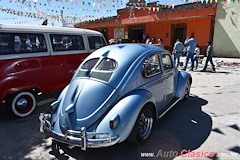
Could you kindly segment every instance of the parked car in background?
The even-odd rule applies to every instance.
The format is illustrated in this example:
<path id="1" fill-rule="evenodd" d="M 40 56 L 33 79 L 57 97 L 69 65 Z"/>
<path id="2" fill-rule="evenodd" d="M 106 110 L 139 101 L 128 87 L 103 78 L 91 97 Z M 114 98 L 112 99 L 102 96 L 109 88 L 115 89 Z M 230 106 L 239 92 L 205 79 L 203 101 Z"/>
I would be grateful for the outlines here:
<path id="1" fill-rule="evenodd" d="M 97 50 L 87 57 L 77 70 L 70 83 L 62 92 L 57 101 L 52 104 L 50 113 L 41 113 L 39 118 L 41 122 L 41 130 L 57 141 L 67 144 L 72 147 L 77 146 L 84 150 L 91 148 L 107 147 L 128 140 L 137 144 L 144 143 L 149 139 L 154 122 L 160 118 L 180 100 L 188 98 L 192 81 L 191 75 L 186 72 L 180 71 L 174 66 L 171 54 L 167 51 L 155 46 L 140 44 L 117 44 L 104 47 Z"/>
<path id="2" fill-rule="evenodd" d="M 70 28 L 60 27 L 38 26 L 12 25 L 0 24 L 0 92 L 0 102 L 5 101 L 5 106 L 11 108 L 14 114 L 20 117 L 25 117 L 32 113 L 36 105 L 36 97 L 39 93 L 52 92 L 58 89 L 64 88 L 70 81 L 75 71 L 79 65 L 90 53 L 99 48 L 106 45 L 106 41 L 101 33 L 93 30 Z"/>

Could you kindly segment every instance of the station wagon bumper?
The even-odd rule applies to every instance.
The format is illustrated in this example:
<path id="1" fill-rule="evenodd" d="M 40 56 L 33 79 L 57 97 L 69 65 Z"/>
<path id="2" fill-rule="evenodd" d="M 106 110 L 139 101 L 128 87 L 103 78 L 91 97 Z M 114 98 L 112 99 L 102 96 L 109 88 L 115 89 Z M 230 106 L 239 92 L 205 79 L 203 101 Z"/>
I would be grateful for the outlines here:
<path id="1" fill-rule="evenodd" d="M 49 114 L 41 113 L 39 117 L 40 123 L 41 123 L 40 127 L 40 131 L 43 132 L 44 132 L 50 137 L 57 141 L 70 145 L 70 146 L 75 147 L 75 146 L 79 147 L 83 150 L 85 150 L 88 148 L 98 148 L 111 146 L 119 142 L 120 141 L 120 137 L 118 136 L 114 136 L 113 138 L 110 134 L 106 133 L 98 133 L 86 132 L 86 131 L 85 127 L 82 127 L 80 131 L 67 130 L 65 134 L 61 134 L 56 132 L 53 130 L 52 131 L 52 126 L 50 122 L 51 114 Z M 103 135 L 107 137 L 107 138 L 100 139 L 98 138 L 92 139 L 86 138 L 90 136 L 92 137 L 101 136 Z"/>

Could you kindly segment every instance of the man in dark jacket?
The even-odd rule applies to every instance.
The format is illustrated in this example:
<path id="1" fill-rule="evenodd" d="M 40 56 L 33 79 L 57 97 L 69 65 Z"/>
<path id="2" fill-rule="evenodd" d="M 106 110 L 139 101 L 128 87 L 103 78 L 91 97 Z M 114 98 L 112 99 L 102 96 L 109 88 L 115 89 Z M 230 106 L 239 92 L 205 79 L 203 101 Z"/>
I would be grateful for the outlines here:
<path id="1" fill-rule="evenodd" d="M 207 58 L 205 64 L 205 65 L 202 71 L 206 71 L 207 66 L 209 61 L 210 61 L 210 64 L 211 62 L 213 72 L 215 72 L 215 68 L 212 60 L 213 55 L 213 51 L 212 42 L 210 40 L 206 43 L 208 43 L 208 47 L 206 52 Z"/>

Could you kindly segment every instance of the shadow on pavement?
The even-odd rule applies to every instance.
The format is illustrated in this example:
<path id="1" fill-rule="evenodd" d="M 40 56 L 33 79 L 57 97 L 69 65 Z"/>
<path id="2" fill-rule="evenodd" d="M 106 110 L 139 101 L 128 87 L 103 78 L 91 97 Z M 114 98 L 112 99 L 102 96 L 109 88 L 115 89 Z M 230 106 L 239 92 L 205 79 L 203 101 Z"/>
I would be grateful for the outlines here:
<path id="1" fill-rule="evenodd" d="M 37 106 L 35 110 L 30 116 L 22 118 L 17 117 L 10 112 L 10 111 L 11 110 L 6 108 L 5 104 L 1 104 L 0 109 L 0 142 L 4 147 L 0 147 L 0 159 L 3 160 L 7 160 L 11 159 L 14 160 L 21 159 L 25 159 L 24 156 L 25 156 L 34 149 L 34 147 L 39 145 L 39 144 L 43 143 L 43 139 L 45 138 L 45 135 L 39 132 L 39 121 L 38 117 L 41 111 L 42 112 L 43 112 L 48 109 L 49 106 L 52 102 L 54 100 L 58 97 L 59 92 L 57 90 L 56 92 L 42 95 L 43 96 L 38 97 L 38 101 Z"/>
<path id="2" fill-rule="evenodd" d="M 216 72 L 214 72 L 210 70 L 204 71 L 199 70 L 195 71 L 192 72 L 195 72 L 209 74 L 226 74 L 224 75 L 234 74 L 229 71 L 216 70 Z"/>
<path id="3" fill-rule="evenodd" d="M 154 153 L 156 159 L 172 159 L 176 156 L 180 155 L 182 150 L 193 150 L 201 146 L 205 141 L 209 135 L 212 129 L 212 120 L 210 116 L 202 111 L 202 107 L 208 103 L 207 101 L 203 99 L 196 96 L 191 96 L 187 101 L 183 101 L 179 103 L 170 110 L 166 115 L 161 118 L 159 122 L 155 123 L 152 134 L 148 142 L 142 145 L 135 145 L 128 142 L 124 142 L 111 147 L 106 148 L 94 149 L 87 149 L 87 151 L 83 151 L 79 148 L 70 149 L 64 144 L 56 143 L 52 143 L 52 150 L 48 153 L 54 155 L 58 159 L 68 159 L 71 157 L 77 159 L 109 159 L 113 160 L 124 159 L 132 160 L 141 159 L 154 159 L 153 157 L 149 157 L 141 158 L 141 153 Z"/>

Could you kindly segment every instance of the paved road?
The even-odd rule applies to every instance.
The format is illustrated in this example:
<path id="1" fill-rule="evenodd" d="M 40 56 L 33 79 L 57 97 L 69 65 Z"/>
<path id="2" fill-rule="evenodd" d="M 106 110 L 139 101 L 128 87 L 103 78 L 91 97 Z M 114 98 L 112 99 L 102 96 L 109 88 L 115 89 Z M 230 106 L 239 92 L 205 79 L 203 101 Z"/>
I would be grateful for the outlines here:
<path id="1" fill-rule="evenodd" d="M 159 122 L 155 124 L 153 132 L 149 141 L 145 145 L 137 146 L 126 142 L 108 148 L 98 149 L 90 149 L 84 152 L 77 148 L 70 149 L 65 145 L 52 143 L 51 139 L 45 139 L 44 135 L 39 132 L 39 124 L 38 117 L 39 113 L 47 110 L 49 105 L 57 98 L 59 92 L 45 95 L 39 98 L 38 107 L 31 116 L 24 118 L 17 118 L 8 113 L 2 106 L 0 109 L 0 160 L 20 160 L 41 159 L 45 160 L 56 159 L 103 159 L 120 160 L 125 159 L 129 160 L 142 159 L 172 159 L 177 156 L 175 159 L 185 159 L 193 155 L 187 154 L 180 156 L 181 152 L 185 153 L 189 150 L 196 154 L 209 153 L 209 158 L 202 158 L 215 160 L 222 159 L 240 159 L 240 93 L 239 95 L 240 87 L 240 72 L 232 71 L 221 71 L 216 73 L 192 71 L 193 81 L 190 99 L 179 103 L 164 116 Z M 238 152 L 238 157 L 234 154 Z M 198 159 L 195 154 L 195 159 Z"/>

